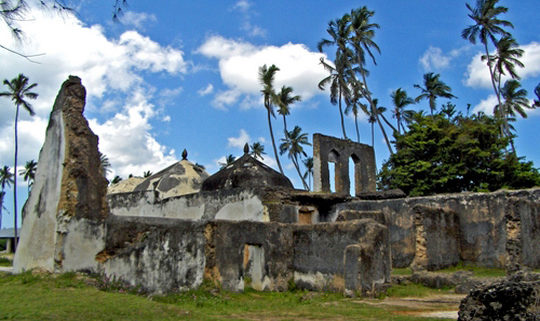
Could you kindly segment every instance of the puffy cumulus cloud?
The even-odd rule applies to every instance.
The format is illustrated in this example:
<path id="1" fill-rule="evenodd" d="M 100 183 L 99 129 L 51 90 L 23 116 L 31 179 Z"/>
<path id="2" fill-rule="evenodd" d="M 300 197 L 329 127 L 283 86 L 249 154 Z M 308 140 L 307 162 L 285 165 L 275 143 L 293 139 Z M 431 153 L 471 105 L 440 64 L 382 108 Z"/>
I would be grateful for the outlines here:
<path id="1" fill-rule="evenodd" d="M 60 15 L 30 7 L 27 18 L 19 23 L 26 36 L 21 43 L 16 42 L 0 24 L 0 44 L 26 54 L 43 54 L 32 58 L 37 64 L 0 49 L 0 69 L 5 78 L 12 78 L 22 72 L 33 82 L 40 84 L 34 90 L 39 93 L 39 99 L 33 102 L 37 115 L 31 118 L 23 113 L 20 124 L 21 163 L 27 159 L 37 159 L 37 154 L 44 138 L 46 123 L 53 102 L 62 82 L 70 75 L 79 75 L 87 89 L 87 106 L 101 114 L 115 112 L 114 118 L 107 120 L 91 120 L 92 127 L 100 137 L 100 148 L 109 158 L 117 174 L 141 173 L 145 170 L 156 170 L 175 160 L 174 152 L 159 144 L 151 133 L 150 119 L 156 117 L 155 106 L 149 102 L 151 87 L 146 83 L 143 75 L 147 73 L 165 73 L 172 76 L 187 72 L 188 65 L 181 50 L 160 44 L 134 31 L 126 31 L 116 39 L 107 38 L 99 25 L 87 26 L 71 13 Z M 3 112 L 0 118 L 0 160 L 8 159 L 12 153 L 12 131 L 13 114 Z M 8 99 L 0 99 L 0 109 L 7 110 L 14 108 Z M 95 106 L 98 101 L 102 106 Z M 145 95 L 141 94 L 147 88 Z"/>
<path id="2" fill-rule="evenodd" d="M 450 64 L 451 58 L 450 56 L 444 55 L 441 49 L 437 47 L 430 46 L 424 54 L 419 61 L 422 66 L 425 70 L 442 69 L 446 68 Z"/>
<path id="3" fill-rule="evenodd" d="M 497 97 L 494 95 L 490 95 L 485 99 L 480 102 L 480 103 L 473 107 L 472 112 L 475 113 L 482 112 L 487 115 L 493 115 L 493 112 L 494 108 L 498 103 Z"/>
<path id="4" fill-rule="evenodd" d="M 248 145 L 249 144 L 251 139 L 247 132 L 243 129 L 241 129 L 238 137 L 229 137 L 228 140 L 228 146 L 230 147 L 243 148 L 247 142 Z"/>
<path id="5" fill-rule="evenodd" d="M 149 171 L 156 172 L 168 166 L 177 161 L 173 150 L 169 150 L 165 147 L 159 144 L 155 138 L 151 135 L 151 126 L 149 122 L 151 118 L 155 116 L 154 107 L 147 99 L 148 94 L 138 89 L 126 104 L 123 111 L 116 114 L 113 118 L 109 119 L 102 123 L 95 119 L 89 120 L 90 126 L 95 133 L 99 136 L 99 150 L 106 155 L 111 163 L 112 167 L 112 172 L 110 176 L 118 175 L 126 177 L 130 174 L 141 175 L 145 171 Z"/>
<path id="6" fill-rule="evenodd" d="M 486 62 L 481 60 L 481 56 L 485 53 L 477 53 L 467 67 L 467 70 L 465 84 L 470 87 L 476 87 L 491 88 L 492 86 L 489 71 L 486 65 Z M 527 45 L 520 46 L 520 48 L 524 50 L 524 54 L 519 60 L 524 64 L 525 68 L 516 67 L 517 73 L 524 79 L 531 77 L 536 77 L 540 75 L 540 43 L 533 42 Z M 507 77 L 503 76 L 503 82 Z"/>
<path id="7" fill-rule="evenodd" d="M 316 52 L 311 52 L 305 45 L 288 43 L 281 46 L 256 46 L 247 42 L 228 39 L 218 36 L 211 36 L 197 51 L 207 57 L 219 59 L 220 74 L 223 82 L 230 89 L 220 92 L 215 95 L 214 106 L 223 108 L 237 103 L 242 95 L 260 96 L 260 83 L 258 77 L 258 71 L 260 66 L 274 64 L 281 69 L 275 75 L 275 87 L 279 88 L 284 85 L 292 86 L 297 94 L 301 95 L 304 100 L 308 100 L 316 94 L 320 92 L 317 86 L 319 81 L 328 75 L 320 64 L 320 59 L 326 55 Z"/>

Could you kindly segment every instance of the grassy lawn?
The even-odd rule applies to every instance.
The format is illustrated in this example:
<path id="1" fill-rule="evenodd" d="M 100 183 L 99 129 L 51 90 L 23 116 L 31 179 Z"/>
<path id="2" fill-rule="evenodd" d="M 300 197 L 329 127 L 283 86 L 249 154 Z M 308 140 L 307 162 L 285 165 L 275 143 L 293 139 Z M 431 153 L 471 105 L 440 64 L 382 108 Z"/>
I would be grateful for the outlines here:
<path id="1" fill-rule="evenodd" d="M 475 277 L 503 277 L 507 275 L 505 269 L 499 268 L 494 268 L 482 267 L 471 265 L 465 264 L 461 262 L 455 266 L 439 270 L 432 272 L 445 273 L 454 273 L 460 271 L 471 271 Z M 414 274 L 410 268 L 393 268 L 391 273 L 394 275 L 405 276 Z"/>
<path id="2" fill-rule="evenodd" d="M 14 275 L 0 273 L 0 320 L 181 320 L 185 319 L 194 320 L 390 320 L 394 321 L 419 320 L 417 316 L 411 315 L 411 309 L 406 307 L 368 304 L 357 298 L 351 299 L 335 293 L 320 293 L 297 291 L 280 293 L 247 291 L 243 293 L 233 293 L 206 286 L 199 290 L 165 296 L 147 296 L 124 292 L 122 290 L 106 291 L 98 289 L 100 282 L 95 279 L 71 273 L 56 276 L 24 274 Z M 442 290 L 432 290 L 414 284 L 414 288 L 399 287 L 389 291 L 389 296 L 400 296 L 440 294 Z M 423 320 L 442 320 L 440 319 L 420 318 Z"/>

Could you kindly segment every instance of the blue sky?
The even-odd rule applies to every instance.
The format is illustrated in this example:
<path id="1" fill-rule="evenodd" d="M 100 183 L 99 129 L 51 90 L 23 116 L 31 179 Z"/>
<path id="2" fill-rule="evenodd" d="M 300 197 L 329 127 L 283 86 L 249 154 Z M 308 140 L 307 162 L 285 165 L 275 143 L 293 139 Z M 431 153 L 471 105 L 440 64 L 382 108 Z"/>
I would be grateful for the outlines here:
<path id="1" fill-rule="evenodd" d="M 34 103 L 37 116 L 23 115 L 20 124 L 20 164 L 38 157 L 54 98 L 64 80 L 71 74 L 80 76 L 88 92 L 86 114 L 92 128 L 100 137 L 100 150 L 109 157 L 113 170 L 108 176 L 142 175 L 145 170 L 158 171 L 179 159 L 184 148 L 188 150 L 190 160 L 204 165 L 211 174 L 220 167 L 216 164 L 227 154 L 240 156 L 245 142 L 263 142 L 266 152 L 265 162 L 275 167 L 256 70 L 263 64 L 275 64 L 281 69 L 276 76 L 276 87 L 291 85 L 304 100 L 294 105 L 288 123 L 290 127 L 298 125 L 311 136 L 315 132 L 336 136 L 341 136 L 338 108 L 330 104 L 327 92 L 320 91 L 316 85 L 326 75 L 318 60 L 333 51 L 329 48 L 323 55 L 317 51 L 317 43 L 326 36 L 327 22 L 363 5 L 376 12 L 373 21 L 381 26 L 374 38 L 381 50 L 376 66 L 370 65 L 369 87 L 381 105 L 391 108 L 390 93 L 401 86 L 414 98 L 420 93 L 412 85 L 422 83 L 422 75 L 427 72 L 439 73 L 458 98 L 453 101 L 462 112 L 469 103 L 476 110 L 490 111 L 494 102 L 487 69 L 479 58 L 482 46 L 472 45 L 460 37 L 461 31 L 472 22 L 467 16 L 466 1 L 284 1 L 152 1 L 131 0 L 119 24 L 111 21 L 113 1 L 86 1 L 75 2 L 76 15 L 65 13 L 61 15 L 34 6 L 27 13 L 27 20 L 19 23 L 25 34 L 22 42 L 15 42 L 6 31 L 5 26 L 0 25 L 0 43 L 28 54 L 43 54 L 33 58 L 34 63 L 0 49 L 0 78 L 11 79 L 22 72 L 39 85 L 36 90 L 41 96 Z M 512 33 L 525 51 L 522 85 L 533 99 L 533 88 L 540 82 L 540 32 L 537 0 L 515 2 L 501 0 L 499 4 L 510 9 L 503 17 L 516 25 Z M 530 111 L 528 119 L 519 119 L 515 125 L 519 136 L 516 141 L 518 154 L 540 165 L 540 152 L 535 144 L 540 111 Z M 0 165 L 12 165 L 14 107 L 5 99 L 0 101 L 0 109 L 7 111 L 0 114 Z M 378 167 L 389 157 L 380 133 L 376 129 L 375 146 Z M 291 163 L 283 155 L 282 160 L 287 174 L 297 187 L 301 186 Z M 361 142 L 370 144 L 370 127 L 364 118 L 360 124 Z M 278 139 L 282 137 L 282 121 L 278 117 L 273 125 Z M 355 138 L 353 118 L 348 117 L 346 125 L 349 136 Z M 413 108 L 427 110 L 427 102 L 421 102 Z M 21 208 L 26 188 L 21 186 Z M 9 215 L 4 218 L 4 225 L 9 227 Z"/>

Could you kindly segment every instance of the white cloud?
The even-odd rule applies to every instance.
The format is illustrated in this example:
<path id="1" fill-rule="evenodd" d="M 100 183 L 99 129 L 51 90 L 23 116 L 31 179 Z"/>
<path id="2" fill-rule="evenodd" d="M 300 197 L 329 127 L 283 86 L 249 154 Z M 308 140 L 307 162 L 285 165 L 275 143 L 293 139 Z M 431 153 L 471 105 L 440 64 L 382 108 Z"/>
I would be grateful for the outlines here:
<path id="1" fill-rule="evenodd" d="M 39 149 L 44 139 L 46 123 L 54 100 L 62 82 L 71 74 L 80 76 L 87 91 L 87 110 L 96 111 L 98 115 L 114 112 L 114 117 L 110 119 L 93 119 L 89 122 L 100 138 L 100 150 L 108 156 L 115 174 L 126 175 L 130 173 L 139 174 L 146 170 L 155 171 L 175 161 L 174 152 L 159 144 L 151 133 L 150 120 L 158 116 L 156 108 L 150 101 L 153 89 L 145 80 L 144 73 L 163 73 L 172 76 L 187 72 L 188 65 L 181 50 L 160 44 L 134 31 L 125 32 L 116 39 L 107 38 L 100 25 L 86 26 L 72 14 L 66 13 L 60 16 L 50 12 L 45 13 L 38 9 L 30 8 L 27 19 L 19 23 L 26 36 L 22 43 L 16 43 L 0 25 L 0 43 L 21 52 L 30 54 L 39 53 L 45 54 L 34 58 L 37 64 L 3 50 L 0 51 L 0 68 L 5 78 L 12 78 L 22 72 L 33 82 L 39 83 L 35 91 L 40 94 L 34 105 L 37 115 L 32 118 L 21 114 L 20 130 L 21 162 L 30 159 L 37 159 Z M 0 113 L 0 160 L 6 164 L 12 153 L 12 128 L 13 114 Z M 0 110 L 13 109 L 8 99 L 0 99 Z"/>
<path id="2" fill-rule="evenodd" d="M 479 104 L 473 107 L 472 112 L 475 113 L 482 112 L 487 115 L 493 115 L 493 110 L 494 108 L 498 103 L 497 97 L 495 95 L 491 95 L 486 98 L 486 99 L 482 100 Z"/>
<path id="3" fill-rule="evenodd" d="M 328 75 L 320 64 L 320 58 L 326 55 L 316 52 L 311 52 L 305 45 L 288 43 L 281 46 L 256 46 L 247 42 L 228 39 L 218 36 L 211 36 L 197 51 L 208 57 L 219 59 L 219 69 L 222 80 L 229 90 L 217 93 L 215 100 L 215 105 L 221 108 L 236 104 L 242 95 L 260 97 L 260 83 L 258 77 L 258 71 L 260 66 L 274 64 L 280 68 L 275 77 L 275 87 L 279 88 L 284 85 L 292 86 L 297 94 L 301 95 L 304 100 L 308 100 L 316 94 L 321 93 L 317 86 L 318 82 Z"/>
<path id="4" fill-rule="evenodd" d="M 205 96 L 212 93 L 214 89 L 213 85 L 212 84 L 208 84 L 206 87 L 199 90 L 196 92 L 201 96 Z"/>
<path id="5" fill-rule="evenodd" d="M 441 49 L 437 47 L 430 46 L 419 60 L 425 71 L 442 69 L 447 68 L 452 58 L 443 54 Z"/>
<path id="6" fill-rule="evenodd" d="M 249 1 L 245 0 L 238 0 L 233 7 L 233 9 L 234 9 L 244 12 L 248 11 L 251 6 L 251 4 Z"/>
<path id="7" fill-rule="evenodd" d="M 240 28 L 241 30 L 246 32 L 248 36 L 253 37 L 266 37 L 267 31 L 259 26 L 256 25 L 251 22 L 252 15 L 255 13 L 251 10 L 252 6 L 252 2 L 245 0 L 238 0 L 234 5 L 231 10 L 236 10 L 242 13 L 242 22 Z"/>
<path id="8" fill-rule="evenodd" d="M 492 86 L 488 68 L 487 67 L 486 62 L 481 60 L 481 56 L 485 53 L 480 52 L 476 54 L 468 65 L 465 84 L 470 87 L 476 87 L 491 88 Z M 540 75 L 540 43 L 533 42 L 527 45 L 520 46 L 520 48 L 524 50 L 523 56 L 519 59 L 525 66 L 524 68 L 516 67 L 516 71 L 523 79 L 531 77 L 536 77 Z M 503 76 L 503 83 L 507 78 Z"/>
<path id="9" fill-rule="evenodd" d="M 249 144 L 251 139 L 247 132 L 243 129 L 241 129 L 238 137 L 229 137 L 228 140 L 228 146 L 231 147 L 243 148 L 247 142 L 247 144 Z"/>
<path id="10" fill-rule="evenodd" d="M 144 24 L 148 22 L 153 22 L 157 21 L 157 19 L 155 15 L 151 14 L 135 12 L 131 11 L 126 11 L 120 18 L 120 22 L 125 25 L 127 26 L 131 26 L 137 29 L 138 30 L 144 30 Z"/>

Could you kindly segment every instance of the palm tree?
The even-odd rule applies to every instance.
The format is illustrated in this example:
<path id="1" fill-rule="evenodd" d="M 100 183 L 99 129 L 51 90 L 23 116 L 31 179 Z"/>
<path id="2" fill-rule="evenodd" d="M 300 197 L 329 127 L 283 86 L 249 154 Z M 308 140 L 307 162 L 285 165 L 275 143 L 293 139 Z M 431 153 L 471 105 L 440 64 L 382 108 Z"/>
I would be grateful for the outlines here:
<path id="1" fill-rule="evenodd" d="M 276 95 L 273 87 L 273 83 L 275 74 L 280 69 L 276 66 L 272 64 L 269 68 L 265 64 L 259 68 L 259 79 L 264 88 L 261 91 L 263 95 L 264 99 L 264 105 L 267 110 L 267 117 L 270 134 L 272 142 L 273 149 L 277 164 L 282 175 L 284 174 L 278 155 L 272 128 L 271 120 L 271 116 L 275 117 L 273 109 L 273 104 L 276 100 L 275 97 Z"/>
<path id="2" fill-rule="evenodd" d="M 375 35 L 375 29 L 381 28 L 378 24 L 369 22 L 374 15 L 374 11 L 370 11 L 365 6 L 361 8 L 351 10 L 351 22 L 350 27 L 353 34 L 349 40 L 355 52 L 355 61 L 359 66 L 359 71 L 362 78 L 362 84 L 364 91 L 364 97 L 368 100 L 371 110 L 370 114 L 375 116 L 375 119 L 378 124 L 387 145 L 390 154 L 394 154 L 389 140 L 385 130 L 380 120 L 367 83 L 366 54 L 370 57 L 374 65 L 376 65 L 374 51 L 380 53 L 380 49 L 373 39 Z"/>
<path id="3" fill-rule="evenodd" d="M 14 140 L 15 144 L 14 153 L 14 169 L 16 170 L 17 166 L 18 148 L 18 122 L 20 106 L 23 106 L 25 110 L 27 110 L 32 117 L 35 114 L 30 103 L 28 103 L 26 99 L 37 99 L 38 94 L 30 91 L 38 85 L 36 83 L 30 84 L 28 82 L 28 78 L 22 74 L 20 74 L 9 82 L 6 78 L 3 83 L 8 87 L 8 91 L 4 92 L 0 92 L 0 96 L 8 97 L 12 100 L 16 107 L 15 121 L 14 126 Z M 17 244 L 17 176 L 14 174 L 14 186 L 13 190 L 14 198 L 14 246 L 16 250 Z"/>
<path id="4" fill-rule="evenodd" d="M 110 172 L 111 172 L 111 164 L 107 156 L 106 155 L 99 152 L 100 160 L 100 164 L 102 171 L 105 176 Z"/>
<path id="5" fill-rule="evenodd" d="M 377 120 L 376 118 L 376 114 L 374 113 L 370 110 L 368 114 L 368 122 L 370 123 L 371 127 L 371 147 L 374 147 L 374 125 Z"/>
<path id="6" fill-rule="evenodd" d="M 430 111 L 432 116 L 436 108 L 436 100 L 438 97 L 451 98 L 455 98 L 457 97 L 451 94 L 451 88 L 439 79 L 440 74 L 435 74 L 431 72 L 423 75 L 424 81 L 424 87 L 417 84 L 414 85 L 414 87 L 420 89 L 421 93 L 414 101 L 418 102 L 423 99 L 427 99 L 429 102 Z"/>
<path id="7" fill-rule="evenodd" d="M 302 145 L 307 145 L 311 146 L 308 140 L 308 133 L 302 133 L 302 129 L 298 126 L 295 126 L 293 130 L 287 133 L 286 137 L 282 139 L 282 143 L 280 146 L 280 154 L 285 154 L 283 153 L 288 152 L 288 156 L 292 161 L 301 180 L 303 184 L 305 189 L 308 190 L 309 188 L 300 172 L 298 157 L 300 155 L 307 157 Z"/>
<path id="8" fill-rule="evenodd" d="M 304 174 L 304 179 L 306 179 L 307 177 L 308 181 L 309 188 L 311 191 L 311 179 L 313 175 L 313 169 L 314 165 L 313 161 L 313 157 L 309 157 L 304 160 L 303 161 L 304 166 L 306 167 L 306 171 Z"/>
<path id="9" fill-rule="evenodd" d="M 508 21 L 499 19 L 497 15 L 505 13 L 509 10 L 502 6 L 496 7 L 499 0 L 477 0 L 475 9 L 468 4 L 465 5 L 470 12 L 468 15 L 476 24 L 469 26 L 463 30 L 461 36 L 473 44 L 476 44 L 477 38 L 484 45 L 485 55 L 487 58 L 487 63 L 493 88 L 493 89 L 498 99 L 499 106 L 501 103 L 501 97 L 496 85 L 492 61 L 489 55 L 488 38 L 495 46 L 497 42 L 496 35 L 500 35 L 503 37 L 510 36 L 510 33 L 503 29 L 505 27 L 513 28 L 513 24 Z"/>
<path id="10" fill-rule="evenodd" d="M 287 129 L 286 116 L 290 114 L 290 110 L 289 105 L 293 104 L 293 103 L 301 101 L 300 95 L 292 96 L 293 88 L 288 86 L 282 86 L 281 90 L 277 93 L 276 97 L 275 102 L 278 107 L 277 112 L 283 116 L 284 128 L 284 132 L 287 133 L 288 131 Z"/>
<path id="11" fill-rule="evenodd" d="M 0 184 L 1 188 L 0 195 L 0 227 L 1 229 L 2 214 L 2 210 L 4 209 L 3 200 L 5 195 L 5 191 L 6 184 L 8 187 L 14 182 L 13 177 L 14 176 L 11 172 L 8 166 L 4 166 L 4 167 L 0 169 Z"/>
<path id="12" fill-rule="evenodd" d="M 223 169 L 228 166 L 232 164 L 236 159 L 236 157 L 231 154 L 230 154 L 225 157 L 225 163 L 219 162 L 219 164 L 221 167 L 221 169 Z"/>
<path id="13" fill-rule="evenodd" d="M 501 94 L 504 101 L 502 105 L 496 106 L 496 113 L 503 116 L 503 134 L 510 138 L 510 142 L 514 155 L 515 153 L 515 149 L 509 124 L 511 119 L 515 119 L 516 113 L 522 117 L 527 119 L 527 114 L 525 110 L 533 107 L 529 105 L 527 97 L 527 91 L 521 87 L 520 82 L 512 79 L 505 82 L 504 86 L 501 89 Z"/>
<path id="14" fill-rule="evenodd" d="M 251 146 L 251 154 L 255 159 L 260 158 L 262 161 L 263 159 L 263 154 L 267 154 L 264 151 L 264 145 L 258 142 L 254 142 Z"/>
<path id="15" fill-rule="evenodd" d="M 405 116 L 410 111 L 403 109 L 407 106 L 415 103 L 413 99 L 407 95 L 406 91 L 400 88 L 392 92 L 391 95 L 392 102 L 394 106 L 393 116 L 396 118 L 398 134 L 401 134 L 401 128 L 404 128 L 403 123 Z"/>
<path id="16" fill-rule="evenodd" d="M 123 180 L 122 179 L 120 176 L 117 175 L 111 180 L 110 184 L 113 185 L 118 183 Z"/>
<path id="17" fill-rule="evenodd" d="M 38 163 L 33 160 L 29 160 L 31 161 L 27 161 L 24 169 L 19 170 L 19 175 L 23 176 L 24 181 L 26 181 L 28 185 L 28 193 L 29 193 L 34 181 L 37 168 L 37 164 Z"/>
<path id="18" fill-rule="evenodd" d="M 535 90 L 534 91 L 537 98 L 532 105 L 533 109 L 534 108 L 540 107 L 540 82 L 535 88 Z"/>
<path id="19" fill-rule="evenodd" d="M 146 178 L 151 176 L 154 174 L 149 170 L 144 172 L 143 173 L 143 178 Z"/>
<path id="20" fill-rule="evenodd" d="M 330 46 L 336 46 L 335 58 L 332 65 L 326 62 L 321 57 L 321 63 L 325 69 L 329 72 L 329 76 L 320 81 L 318 85 L 319 89 L 324 90 L 326 86 L 330 85 L 330 100 L 333 105 L 338 105 L 340 114 L 341 126 L 343 134 L 343 138 L 347 139 L 344 121 L 342 105 L 342 99 L 347 99 L 350 94 L 348 87 L 348 83 L 351 76 L 351 61 L 352 53 L 347 44 L 350 37 L 350 27 L 349 29 L 350 16 L 344 15 L 342 18 L 331 21 L 328 25 L 327 31 L 332 39 L 322 39 L 318 44 L 318 50 L 322 53 L 323 47 Z"/>
<path id="21" fill-rule="evenodd" d="M 360 136 L 358 124 L 358 117 L 360 110 L 361 110 L 368 115 L 368 106 L 360 102 L 360 99 L 364 97 L 363 92 L 363 88 L 361 83 L 357 81 L 353 81 L 351 85 L 351 92 L 350 101 L 347 101 L 346 104 L 345 114 L 353 113 L 357 138 L 357 142 L 360 143 Z"/>

